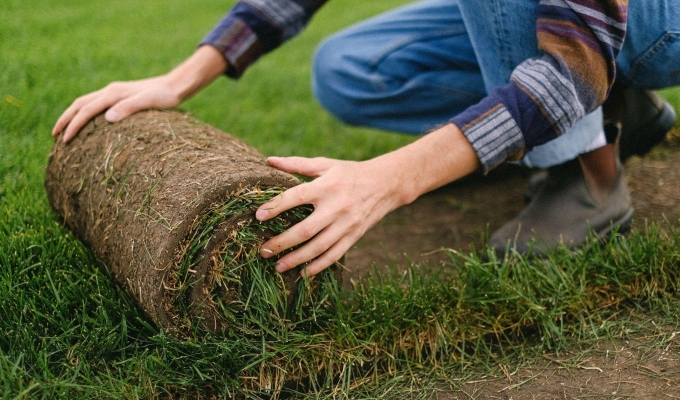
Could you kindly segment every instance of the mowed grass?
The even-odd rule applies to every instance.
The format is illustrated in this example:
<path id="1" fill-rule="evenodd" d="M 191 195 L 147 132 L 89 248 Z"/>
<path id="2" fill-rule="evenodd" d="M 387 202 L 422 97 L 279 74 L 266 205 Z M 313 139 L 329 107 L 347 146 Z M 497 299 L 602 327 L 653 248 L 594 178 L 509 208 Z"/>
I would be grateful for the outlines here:
<path id="1" fill-rule="evenodd" d="M 680 253 L 680 235 L 671 227 L 653 226 L 626 239 L 617 237 L 605 246 L 592 246 L 575 253 L 559 251 L 546 261 L 534 262 L 518 257 L 500 261 L 487 254 L 451 255 L 451 267 L 458 271 L 455 277 L 422 276 L 414 272 L 374 277 L 351 293 L 334 293 L 330 298 L 335 308 L 321 309 L 315 317 L 320 321 L 313 332 L 299 331 L 285 340 L 275 335 L 265 338 L 222 338 L 205 335 L 186 342 L 168 336 L 148 322 L 87 248 L 64 229 L 49 208 L 43 188 L 44 168 L 53 139 L 48 135 L 55 120 L 75 97 L 99 88 L 113 80 L 137 79 L 165 72 L 191 54 L 199 40 L 227 10 L 231 2 L 138 2 L 0 0 L 0 196 L 0 392 L 2 399 L 43 398 L 198 398 L 271 395 L 271 391 L 244 384 L 244 377 L 256 377 L 273 357 L 294 360 L 320 372 L 302 386 L 289 388 L 298 397 L 427 397 L 439 387 L 455 388 L 475 373 L 487 372 L 510 361 L 612 337 L 625 338 L 648 329 L 652 317 L 657 324 L 677 327 Z M 302 35 L 259 62 L 238 82 L 221 79 L 183 106 L 201 119 L 240 137 L 266 154 L 366 159 L 410 142 L 412 137 L 345 126 L 332 119 L 312 99 L 309 84 L 309 60 L 319 39 L 353 22 L 405 2 L 392 0 L 373 2 L 346 0 L 330 2 Z M 679 91 L 663 92 L 678 107 Z M 324 365 L 310 365 L 326 356 Z"/>

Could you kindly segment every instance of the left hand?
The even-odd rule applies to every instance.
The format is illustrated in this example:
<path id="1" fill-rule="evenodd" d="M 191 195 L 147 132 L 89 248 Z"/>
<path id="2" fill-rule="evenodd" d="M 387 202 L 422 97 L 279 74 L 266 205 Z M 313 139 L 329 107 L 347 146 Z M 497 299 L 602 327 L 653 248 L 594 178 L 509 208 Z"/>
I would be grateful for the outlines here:
<path id="1" fill-rule="evenodd" d="M 256 213 L 256 218 L 261 221 L 265 221 L 287 210 L 303 204 L 311 204 L 314 208 L 312 214 L 286 231 L 264 243 L 259 252 L 265 258 L 275 256 L 285 250 L 303 243 L 305 244 L 279 259 L 276 268 L 277 272 L 283 272 L 310 261 L 302 272 L 302 276 L 312 276 L 338 261 L 359 238 L 389 212 L 401 205 L 400 186 L 396 174 L 380 158 L 362 162 L 344 161 L 325 158 L 312 158 L 292 157 L 284 158 L 272 157 L 268 159 L 270 165 L 287 172 L 315 178 L 313 181 L 301 184 L 287 190 L 267 203 L 260 206 Z"/>

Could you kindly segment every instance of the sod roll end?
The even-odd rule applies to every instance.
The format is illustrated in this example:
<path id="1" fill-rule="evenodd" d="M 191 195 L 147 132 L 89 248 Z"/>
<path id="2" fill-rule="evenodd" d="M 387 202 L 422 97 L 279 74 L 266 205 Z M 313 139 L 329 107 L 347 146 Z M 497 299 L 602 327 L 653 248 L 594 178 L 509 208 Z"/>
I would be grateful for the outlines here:
<path id="1" fill-rule="evenodd" d="M 183 335 L 198 327 L 217 332 L 227 331 L 239 314 L 247 311 L 253 297 L 271 305 L 271 311 L 283 318 L 291 318 L 298 308 L 313 300 L 314 293 L 323 283 L 340 279 L 341 268 L 336 265 L 329 272 L 307 281 L 299 278 L 299 268 L 283 274 L 274 271 L 272 261 L 262 259 L 257 252 L 261 244 L 311 213 L 311 207 L 299 207 L 265 223 L 255 220 L 254 213 L 258 206 L 299 182 L 298 178 L 268 166 L 264 157 L 250 146 L 184 113 L 173 111 L 152 110 L 138 113 L 118 123 L 107 123 L 101 115 L 92 121 L 67 145 L 57 139 L 49 158 L 45 184 L 50 204 L 74 235 L 88 245 L 111 272 L 117 282 L 130 294 L 153 321 L 173 333 Z"/>

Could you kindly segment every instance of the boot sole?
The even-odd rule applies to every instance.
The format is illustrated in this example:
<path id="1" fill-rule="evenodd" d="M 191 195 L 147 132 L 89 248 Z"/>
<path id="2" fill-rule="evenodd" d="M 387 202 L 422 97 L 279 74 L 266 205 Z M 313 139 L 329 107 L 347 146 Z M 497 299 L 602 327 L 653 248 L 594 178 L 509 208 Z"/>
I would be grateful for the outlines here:
<path id="1" fill-rule="evenodd" d="M 602 244 L 611 237 L 612 232 L 616 231 L 616 234 L 627 235 L 632 231 L 632 221 L 634 214 L 634 209 L 632 208 L 616 221 L 612 221 L 604 228 L 597 231 L 591 230 L 598 243 Z M 528 259 L 543 259 L 555 248 L 547 249 L 540 249 L 533 247 L 527 252 L 522 252 L 520 253 L 530 258 Z M 492 248 L 495 254 L 497 259 L 502 259 L 505 257 L 507 248 Z M 588 243 L 589 239 L 585 237 L 585 241 L 575 244 L 568 245 L 569 250 L 576 250 L 584 246 Z M 490 260 L 485 254 L 482 260 L 487 261 Z"/>
<path id="2" fill-rule="evenodd" d="M 603 239 L 609 238 L 611 234 L 616 228 L 616 233 L 626 235 L 630 233 L 632 226 L 632 220 L 634 213 L 634 209 L 630 208 L 624 215 L 616 221 L 613 221 L 605 228 L 596 232 L 596 237 Z"/>

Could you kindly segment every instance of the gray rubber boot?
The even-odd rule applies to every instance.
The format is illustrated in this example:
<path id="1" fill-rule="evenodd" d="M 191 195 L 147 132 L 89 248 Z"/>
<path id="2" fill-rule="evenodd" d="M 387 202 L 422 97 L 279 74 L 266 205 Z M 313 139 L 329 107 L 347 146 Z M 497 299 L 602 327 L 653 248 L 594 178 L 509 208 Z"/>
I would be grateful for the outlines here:
<path id="1" fill-rule="evenodd" d="M 624 88 L 616 85 L 612 90 L 609 99 L 603 104 L 605 124 L 605 131 L 612 132 L 609 128 L 618 130 L 619 154 L 620 161 L 623 163 L 633 155 L 643 156 L 664 139 L 667 133 L 674 125 L 677 117 L 674 108 L 653 91 L 637 88 Z M 530 177 L 524 195 L 525 201 L 529 202 L 545 183 L 548 174 L 546 170 L 536 172 Z M 615 141 L 617 137 L 607 138 L 611 142 Z"/>
<path id="2" fill-rule="evenodd" d="M 492 235 L 488 243 L 501 258 L 511 248 L 522 254 L 530 252 L 534 255 L 543 255 L 561 243 L 570 248 L 575 248 L 585 243 L 592 232 L 599 237 L 607 237 L 615 227 L 620 233 L 629 232 L 633 213 L 631 198 L 625 180 L 622 167 L 620 165 L 616 185 L 609 195 L 600 193 L 593 195 L 584 177 L 578 160 L 574 160 L 550 169 L 545 183 L 526 208 L 514 219 L 507 223 Z"/>

